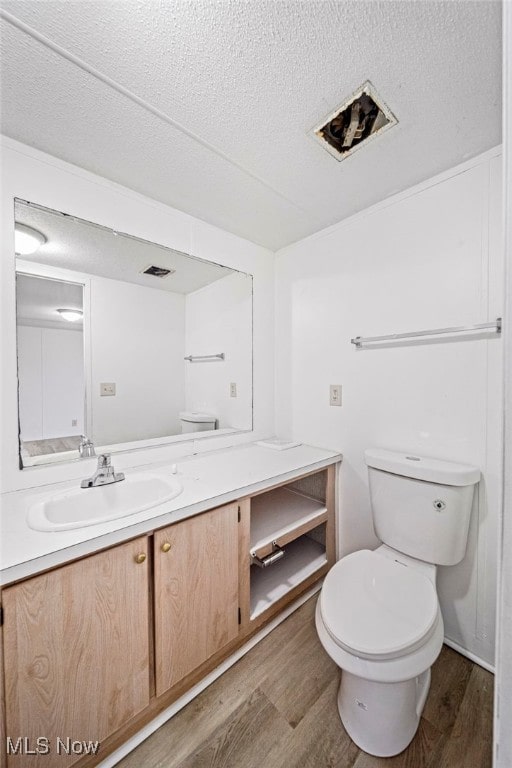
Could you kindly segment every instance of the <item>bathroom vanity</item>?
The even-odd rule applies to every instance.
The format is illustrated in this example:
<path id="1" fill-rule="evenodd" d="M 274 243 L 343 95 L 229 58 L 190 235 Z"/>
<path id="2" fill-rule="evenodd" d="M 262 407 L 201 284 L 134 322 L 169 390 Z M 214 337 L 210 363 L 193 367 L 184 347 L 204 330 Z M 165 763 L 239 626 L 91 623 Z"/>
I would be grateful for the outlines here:
<path id="1" fill-rule="evenodd" d="M 91 766 L 99 763 L 235 652 L 284 609 L 319 582 L 335 560 L 334 522 L 336 474 L 341 455 L 303 445 L 280 452 L 252 445 L 186 459 L 176 465 L 184 493 L 170 501 L 127 518 L 57 533 L 30 530 L 26 523 L 26 508 L 49 489 L 9 494 L 4 498 L 3 579 L 2 603 L 6 706 L 7 766 Z M 37 737 L 46 737 L 50 752 L 38 752 Z M 98 754 L 86 754 L 89 742 L 100 742 Z M 164 475 L 172 469 L 162 464 L 151 470 Z"/>

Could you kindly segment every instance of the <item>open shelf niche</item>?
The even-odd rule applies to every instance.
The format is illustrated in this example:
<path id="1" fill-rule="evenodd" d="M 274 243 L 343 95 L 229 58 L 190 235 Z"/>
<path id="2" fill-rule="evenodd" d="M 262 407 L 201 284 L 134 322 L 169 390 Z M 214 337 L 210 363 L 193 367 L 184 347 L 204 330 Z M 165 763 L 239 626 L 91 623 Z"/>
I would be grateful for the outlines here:
<path id="1" fill-rule="evenodd" d="M 287 594 L 327 564 L 326 541 L 326 527 L 328 512 L 326 504 L 326 472 L 322 471 L 313 475 L 261 494 L 251 499 L 250 551 L 252 564 L 250 570 L 250 619 L 254 620 Z M 284 555 L 267 567 L 260 567 L 255 563 L 276 552 L 280 548 L 284 549 Z"/>

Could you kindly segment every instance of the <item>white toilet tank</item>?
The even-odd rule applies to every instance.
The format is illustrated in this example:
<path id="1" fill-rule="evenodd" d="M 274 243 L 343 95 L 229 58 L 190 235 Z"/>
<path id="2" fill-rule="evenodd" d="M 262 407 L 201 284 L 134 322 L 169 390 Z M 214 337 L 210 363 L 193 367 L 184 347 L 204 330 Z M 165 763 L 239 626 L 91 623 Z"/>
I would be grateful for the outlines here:
<path id="1" fill-rule="evenodd" d="M 211 430 L 216 430 L 216 418 L 214 414 L 196 411 L 184 411 L 179 414 L 181 423 L 182 433 L 187 433 Z"/>
<path id="2" fill-rule="evenodd" d="M 368 467 L 370 494 L 375 530 L 382 542 L 403 553 L 427 562 L 442 565 L 453 565 L 461 561 L 465 555 L 474 490 L 480 479 L 480 470 L 473 466 L 394 452 L 382 449 L 366 449 L 365 460 Z"/>

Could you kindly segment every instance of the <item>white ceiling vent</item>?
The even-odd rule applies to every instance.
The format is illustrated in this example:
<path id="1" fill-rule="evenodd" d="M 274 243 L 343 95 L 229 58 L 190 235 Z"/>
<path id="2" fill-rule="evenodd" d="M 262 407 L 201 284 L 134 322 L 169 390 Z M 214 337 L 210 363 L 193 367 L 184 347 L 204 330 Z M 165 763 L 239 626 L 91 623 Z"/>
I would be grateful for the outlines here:
<path id="1" fill-rule="evenodd" d="M 176 270 L 160 267 L 152 265 L 142 271 L 142 274 L 145 274 L 161 278 L 164 278 L 171 274 L 174 274 Z"/>
<path id="2" fill-rule="evenodd" d="M 311 134 L 329 153 L 339 161 L 343 160 L 354 152 L 370 139 L 396 124 L 398 120 L 377 95 L 371 83 L 367 81 L 318 125 L 312 130 Z"/>

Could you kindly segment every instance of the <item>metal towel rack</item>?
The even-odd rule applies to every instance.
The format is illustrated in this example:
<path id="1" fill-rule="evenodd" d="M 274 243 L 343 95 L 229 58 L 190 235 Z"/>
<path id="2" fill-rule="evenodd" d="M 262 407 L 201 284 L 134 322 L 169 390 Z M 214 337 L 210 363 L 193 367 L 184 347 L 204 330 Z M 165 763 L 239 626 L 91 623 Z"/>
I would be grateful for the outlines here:
<path id="1" fill-rule="evenodd" d="M 351 343 L 360 348 L 367 343 L 391 342 L 406 339 L 411 339 L 441 335 L 450 335 L 462 333 L 468 333 L 483 330 L 493 330 L 496 334 L 500 334 L 502 329 L 502 318 L 497 318 L 495 321 L 465 326 L 443 328 L 412 332 L 369 337 L 364 337 L 358 336 L 351 339 Z"/>
<path id="2" fill-rule="evenodd" d="M 184 360 L 187 360 L 191 362 L 199 362 L 210 361 L 225 360 L 225 353 L 217 353 L 219 354 L 205 355 L 191 355 L 184 357 Z"/>

